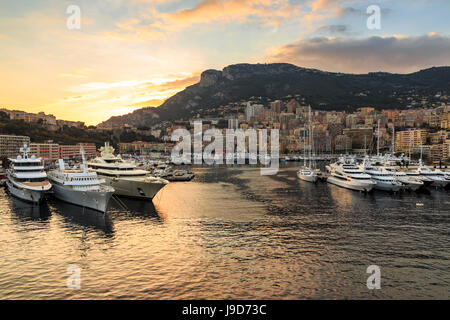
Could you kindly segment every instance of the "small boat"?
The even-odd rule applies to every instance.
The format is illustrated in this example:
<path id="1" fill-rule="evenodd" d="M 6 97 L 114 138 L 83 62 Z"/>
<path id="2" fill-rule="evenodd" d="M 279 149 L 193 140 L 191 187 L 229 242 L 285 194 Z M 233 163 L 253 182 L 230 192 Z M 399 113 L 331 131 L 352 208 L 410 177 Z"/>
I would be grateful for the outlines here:
<path id="1" fill-rule="evenodd" d="M 304 168 L 300 168 L 297 173 L 298 178 L 304 181 L 315 183 L 318 181 L 319 177 L 319 173 L 317 169 L 311 169 L 306 167 Z"/>
<path id="2" fill-rule="evenodd" d="M 174 170 L 174 171 L 162 176 L 162 178 L 163 178 L 171 182 L 182 181 L 188 181 L 192 180 L 195 176 L 195 174 L 187 170 Z"/>

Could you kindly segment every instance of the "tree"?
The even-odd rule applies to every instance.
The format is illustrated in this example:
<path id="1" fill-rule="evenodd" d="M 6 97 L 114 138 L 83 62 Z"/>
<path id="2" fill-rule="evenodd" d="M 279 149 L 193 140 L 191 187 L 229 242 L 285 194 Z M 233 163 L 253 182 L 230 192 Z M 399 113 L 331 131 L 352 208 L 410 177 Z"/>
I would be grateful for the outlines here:
<path id="1" fill-rule="evenodd" d="M 5 112 L 4 111 L 0 111 L 0 119 L 3 120 L 8 120 L 10 119 L 9 115 Z"/>

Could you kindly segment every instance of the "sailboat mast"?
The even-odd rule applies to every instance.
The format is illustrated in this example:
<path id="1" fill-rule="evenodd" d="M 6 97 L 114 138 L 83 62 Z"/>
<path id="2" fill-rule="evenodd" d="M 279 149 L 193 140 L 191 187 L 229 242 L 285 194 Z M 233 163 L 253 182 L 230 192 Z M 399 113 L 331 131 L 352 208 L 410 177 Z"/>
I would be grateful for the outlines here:
<path id="1" fill-rule="evenodd" d="M 392 153 L 395 154 L 395 124 L 393 127 L 393 131 L 392 144 Z"/>
<path id="2" fill-rule="evenodd" d="M 380 142 L 379 144 L 380 140 L 380 120 L 378 120 L 378 126 L 377 141 L 377 156 L 379 156 L 379 148 Z"/>
<path id="3" fill-rule="evenodd" d="M 304 167 L 306 167 L 306 130 L 304 130 L 303 133 L 303 148 L 304 153 L 303 157 L 304 161 Z"/>
<path id="4" fill-rule="evenodd" d="M 364 135 L 364 147 L 365 157 L 367 154 L 366 139 L 366 135 Z"/>
<path id="5" fill-rule="evenodd" d="M 309 134 L 309 168 L 311 168 L 311 155 L 312 155 L 311 151 L 312 147 L 312 133 L 311 116 L 311 106 L 309 106 L 309 129 L 310 127 Z"/>
<path id="6" fill-rule="evenodd" d="M 422 162 L 423 150 L 423 146 L 421 142 L 420 155 L 420 159 Z"/>
<path id="7" fill-rule="evenodd" d="M 412 140 L 411 135 L 411 130 L 409 130 L 409 151 L 408 149 L 409 153 L 409 159 L 411 159 L 411 145 L 412 141 L 410 140 Z"/>

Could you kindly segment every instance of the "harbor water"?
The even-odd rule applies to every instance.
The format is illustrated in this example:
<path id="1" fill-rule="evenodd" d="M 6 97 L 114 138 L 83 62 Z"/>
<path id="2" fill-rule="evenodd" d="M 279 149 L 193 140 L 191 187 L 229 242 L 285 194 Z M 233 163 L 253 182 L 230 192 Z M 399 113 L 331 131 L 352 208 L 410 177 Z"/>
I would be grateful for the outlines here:
<path id="1" fill-rule="evenodd" d="M 49 198 L 45 205 L 37 207 L 11 197 L 4 188 L 0 188 L 0 299 L 357 299 L 449 299 L 450 282 L 450 191 L 433 189 L 428 192 L 392 194 L 383 192 L 361 193 L 320 182 L 316 184 L 301 181 L 296 177 L 296 165 L 288 164 L 273 176 L 261 176 L 258 168 L 248 166 L 193 168 L 196 178 L 189 182 L 170 183 L 150 202 L 121 198 L 125 207 L 112 200 L 106 215 Z M 381 272 L 381 289 L 371 291 L 367 286 L 367 267 L 377 265 Z M 67 288 L 68 266 L 80 267 L 80 289 Z"/>

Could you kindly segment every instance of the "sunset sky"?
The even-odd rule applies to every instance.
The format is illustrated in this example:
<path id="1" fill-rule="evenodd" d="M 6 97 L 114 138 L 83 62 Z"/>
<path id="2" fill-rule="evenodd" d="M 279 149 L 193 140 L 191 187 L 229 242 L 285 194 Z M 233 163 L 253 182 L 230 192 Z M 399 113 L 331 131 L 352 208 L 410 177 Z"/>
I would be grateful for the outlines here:
<path id="1" fill-rule="evenodd" d="M 189 0 L 185 1 L 171 0 L 18 0 L 0 2 L 0 107 L 36 112 L 42 111 L 53 114 L 60 119 L 84 121 L 88 124 L 96 124 L 114 115 L 121 115 L 143 106 L 157 106 L 173 94 L 198 81 L 201 71 L 208 69 L 221 69 L 229 64 L 242 63 L 290 62 L 300 66 L 332 71 L 356 73 L 379 71 L 406 73 L 433 66 L 450 65 L 450 24 L 448 20 L 450 0 L 387 0 L 378 2 L 361 0 L 344 1 L 318 0 Z M 366 9 L 372 3 L 381 7 L 381 30 L 368 30 L 366 23 L 368 16 Z M 67 29 L 67 7 L 76 4 L 81 10 L 81 30 Z"/>

